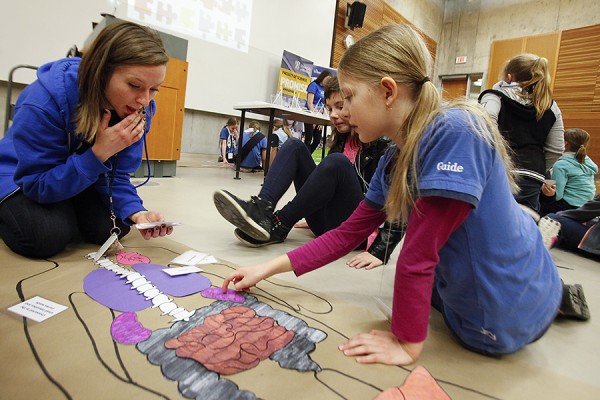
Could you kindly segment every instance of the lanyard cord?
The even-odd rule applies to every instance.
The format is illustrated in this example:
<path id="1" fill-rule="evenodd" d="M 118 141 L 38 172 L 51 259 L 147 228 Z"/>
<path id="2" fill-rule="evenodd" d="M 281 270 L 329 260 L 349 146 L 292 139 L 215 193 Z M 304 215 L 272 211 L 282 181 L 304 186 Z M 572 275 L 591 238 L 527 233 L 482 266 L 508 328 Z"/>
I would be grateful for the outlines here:
<path id="1" fill-rule="evenodd" d="M 110 173 L 108 172 L 105 173 L 105 176 L 107 184 L 109 197 L 109 204 L 110 218 L 112 222 L 113 226 L 110 232 L 111 236 L 113 234 L 120 235 L 121 229 L 116 226 L 116 216 L 114 212 L 114 207 L 112 191 L 113 187 L 113 183 L 115 178 L 118 161 L 118 154 L 115 154 L 112 158 L 112 167 Z"/>

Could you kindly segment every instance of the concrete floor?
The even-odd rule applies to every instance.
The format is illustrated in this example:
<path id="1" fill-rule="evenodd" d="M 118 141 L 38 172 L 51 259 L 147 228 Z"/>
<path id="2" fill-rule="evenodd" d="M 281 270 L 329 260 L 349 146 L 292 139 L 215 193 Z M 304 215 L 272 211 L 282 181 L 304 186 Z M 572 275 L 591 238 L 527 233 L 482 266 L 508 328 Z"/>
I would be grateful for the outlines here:
<path id="1" fill-rule="evenodd" d="M 446 371 L 458 374 L 478 374 L 476 379 L 489 379 L 489 386 L 497 388 L 499 380 L 510 379 L 502 389 L 507 395 L 501 398 L 521 398 L 519 389 L 514 387 L 512 381 L 537 380 L 534 385 L 539 387 L 540 397 L 532 397 L 528 389 L 526 398 L 533 400 L 537 398 L 563 398 L 552 386 L 560 387 L 577 398 L 600 399 L 600 386 L 597 369 L 600 362 L 600 346 L 597 341 L 600 330 L 600 263 L 557 249 L 551 250 L 565 283 L 583 283 L 592 317 L 588 322 L 562 321 L 555 323 L 543 338 L 514 355 L 503 358 L 499 361 L 474 355 L 453 343 L 437 342 L 441 332 L 444 340 L 451 341 L 437 312 L 432 312 L 430 327 L 430 351 L 424 353 L 419 361 L 433 371 Z M 149 184 L 138 189 L 148 209 L 161 211 L 167 219 L 182 222 L 183 226 L 177 227 L 171 238 L 192 248 L 244 266 L 260 263 L 282 254 L 310 240 L 312 235 L 307 229 L 293 229 L 286 242 L 257 249 L 245 248 L 233 235 L 233 227 L 217 213 L 211 196 L 216 189 L 225 189 L 242 198 L 257 194 L 263 181 L 262 173 L 242 174 L 240 180 L 233 179 L 235 173 L 232 169 L 219 167 L 214 155 L 182 154 L 175 177 L 151 179 Z M 387 304 L 391 303 L 394 268 L 398 252 L 397 248 L 389 264 L 370 271 L 349 269 L 345 264 L 352 254 L 319 270 L 298 278 L 291 273 L 281 274 L 277 278 L 365 307 L 375 312 L 380 312 L 379 299 Z M 483 366 L 503 371 L 498 375 L 491 373 L 480 378 L 478 373 Z M 449 354 L 431 354 L 441 346 L 442 351 L 449 347 Z M 282 200 L 282 204 L 293 196 L 293 187 Z M 554 392 L 558 397 L 547 395 Z"/>

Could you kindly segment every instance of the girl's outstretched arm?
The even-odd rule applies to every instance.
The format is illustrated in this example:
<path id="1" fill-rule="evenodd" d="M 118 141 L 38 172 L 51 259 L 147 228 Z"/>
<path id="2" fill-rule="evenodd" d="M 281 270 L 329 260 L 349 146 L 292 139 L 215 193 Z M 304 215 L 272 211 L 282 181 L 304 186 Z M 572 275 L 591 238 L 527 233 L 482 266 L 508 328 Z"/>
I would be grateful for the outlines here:
<path id="1" fill-rule="evenodd" d="M 223 292 L 225 293 L 230 283 L 233 283 L 235 290 L 241 291 L 239 290 L 247 291 L 261 281 L 274 275 L 279 273 L 292 271 L 293 269 L 292 265 L 287 255 L 282 255 L 265 263 L 250 267 L 242 267 L 233 272 L 226 277 L 222 286 Z"/>

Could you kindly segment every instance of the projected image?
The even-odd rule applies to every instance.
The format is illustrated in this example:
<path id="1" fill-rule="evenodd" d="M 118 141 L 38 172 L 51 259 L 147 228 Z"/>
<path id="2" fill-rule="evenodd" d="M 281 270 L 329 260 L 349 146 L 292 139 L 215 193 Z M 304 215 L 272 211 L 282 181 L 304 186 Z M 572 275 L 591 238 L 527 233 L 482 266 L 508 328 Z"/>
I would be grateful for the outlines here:
<path id="1" fill-rule="evenodd" d="M 226 1 L 216 0 L 127 0 L 127 6 L 126 17 L 142 24 L 151 26 L 157 29 L 194 37 L 216 44 L 244 52 L 248 51 L 251 22 L 252 0 L 230 0 Z"/>

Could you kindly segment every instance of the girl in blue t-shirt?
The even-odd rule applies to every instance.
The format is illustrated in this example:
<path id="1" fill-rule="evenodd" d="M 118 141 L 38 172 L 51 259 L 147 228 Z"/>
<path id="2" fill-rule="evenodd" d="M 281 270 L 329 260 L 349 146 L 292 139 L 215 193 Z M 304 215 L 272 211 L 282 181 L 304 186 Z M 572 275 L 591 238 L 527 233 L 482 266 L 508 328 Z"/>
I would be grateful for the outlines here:
<path id="1" fill-rule="evenodd" d="M 299 275 L 321 267 L 352 251 L 376 227 L 386 219 L 408 222 L 404 243 L 396 264 L 391 332 L 375 330 L 357 336 L 340 346 L 341 350 L 361 363 L 410 364 L 418 358 L 425 342 L 431 305 L 441 311 L 450 330 L 464 347 L 483 354 L 500 355 L 514 352 L 543 335 L 559 311 L 563 290 L 556 267 L 532 218 L 521 209 L 514 199 L 511 189 L 516 189 L 510 170 L 511 163 L 505 143 L 496 126 L 480 107 L 466 102 L 456 103 L 453 107 L 442 106 L 439 93 L 429 78 L 432 60 L 423 39 L 408 25 L 388 25 L 366 36 L 346 51 L 339 65 L 338 73 L 349 123 L 362 142 L 370 142 L 386 134 L 395 144 L 380 161 L 365 198 L 345 223 L 299 248 L 258 266 L 238 269 L 225 279 L 223 289 L 232 281 L 237 290 L 244 290 L 276 273 L 292 271 Z"/>
<path id="2" fill-rule="evenodd" d="M 237 119 L 233 117 L 230 117 L 220 133 L 219 143 L 220 153 L 219 161 L 226 164 L 234 164 L 238 151 L 238 134 L 239 124 Z"/>

